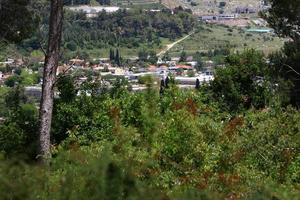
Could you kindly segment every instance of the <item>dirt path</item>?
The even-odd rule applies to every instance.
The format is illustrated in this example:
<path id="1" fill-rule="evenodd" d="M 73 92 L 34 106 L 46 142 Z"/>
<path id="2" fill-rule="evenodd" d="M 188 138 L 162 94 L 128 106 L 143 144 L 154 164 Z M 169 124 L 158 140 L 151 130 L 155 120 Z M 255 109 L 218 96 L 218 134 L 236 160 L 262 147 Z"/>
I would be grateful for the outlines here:
<path id="1" fill-rule="evenodd" d="M 172 43 L 167 45 L 166 48 L 161 51 L 157 54 L 158 57 L 163 55 L 177 44 L 183 41 L 191 36 L 194 32 L 191 32 L 191 33 L 176 41 Z"/>

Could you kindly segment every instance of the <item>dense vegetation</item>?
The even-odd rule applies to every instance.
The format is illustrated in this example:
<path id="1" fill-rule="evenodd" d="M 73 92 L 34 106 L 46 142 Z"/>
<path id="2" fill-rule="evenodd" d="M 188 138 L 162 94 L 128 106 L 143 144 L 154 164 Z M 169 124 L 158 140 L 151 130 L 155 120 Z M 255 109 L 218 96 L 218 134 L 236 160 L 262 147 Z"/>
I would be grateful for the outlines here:
<path id="1" fill-rule="evenodd" d="M 10 41 L 15 41 L 19 42 L 23 39 L 31 36 L 35 27 L 37 24 L 37 20 L 34 16 L 34 14 L 31 9 L 27 9 L 30 3 L 30 0 L 22 0 L 16 1 L 2 0 L 0 3 L 0 41 L 4 39 Z"/>
<path id="2" fill-rule="evenodd" d="M 71 42 L 80 47 L 92 48 L 93 46 L 100 47 L 107 47 L 115 45 L 124 46 L 131 48 L 136 48 L 140 46 L 140 44 L 146 43 L 150 44 L 155 42 L 160 43 L 160 37 L 175 39 L 192 30 L 194 22 L 193 17 L 188 13 L 182 11 L 174 15 L 168 12 L 164 12 L 160 13 L 131 11 L 122 10 L 114 14 L 108 14 L 104 12 L 100 13 L 97 18 L 87 19 L 84 14 L 69 13 L 66 17 L 64 36 L 64 40 L 67 44 Z M 71 48 L 72 50 L 76 48 Z"/>
<path id="3" fill-rule="evenodd" d="M 290 38 L 289 42 L 287 42 L 282 50 L 276 54 L 272 56 L 271 62 L 275 64 L 272 66 L 273 72 L 277 78 L 277 79 L 281 79 L 285 82 L 290 82 L 293 86 L 290 92 L 291 99 L 291 103 L 299 107 L 300 105 L 300 82 L 299 77 L 300 73 L 300 32 L 299 28 L 300 20 L 299 21 L 300 2 L 291 0 L 285 1 L 269 0 L 272 6 L 269 12 L 263 15 L 269 23 L 275 30 L 278 35 Z"/>
<path id="4" fill-rule="evenodd" d="M 109 13 L 101 12 L 96 18 L 87 18 L 85 13 L 72 12 L 66 9 L 64 19 L 63 44 L 65 57 L 79 56 L 80 57 L 85 58 L 84 53 L 85 53 L 94 49 L 107 49 L 114 47 L 133 49 L 145 48 L 149 49 L 156 48 L 162 43 L 162 39 L 168 39 L 173 40 L 182 36 L 190 32 L 193 28 L 195 23 L 195 18 L 188 12 L 178 8 L 173 16 L 170 11 L 166 10 L 162 12 L 150 12 L 132 9 L 133 10 L 121 10 L 115 13 Z M 40 37 L 46 35 L 47 29 L 47 20 L 48 16 L 44 13 L 40 13 L 41 22 L 40 23 L 42 28 L 32 37 L 24 41 L 21 46 L 28 51 L 36 50 L 40 48 L 41 44 Z"/>
<path id="5" fill-rule="evenodd" d="M 95 56 L 109 57 L 108 49 L 118 47 L 123 55 L 137 56 L 139 50 L 156 51 L 161 48 L 165 41 L 174 40 L 188 33 L 193 29 L 196 22 L 195 19 L 190 12 L 182 9 L 176 9 L 173 16 L 170 11 L 165 9 L 161 12 L 150 12 L 137 8 L 132 8 L 129 10 L 121 10 L 115 13 L 107 13 L 103 12 L 94 18 L 87 18 L 86 13 L 73 12 L 66 7 L 64 16 L 63 47 L 63 62 L 73 57 L 78 57 L 84 59 L 88 59 L 91 52 Z M 14 57 L 26 57 L 31 59 L 36 57 L 30 54 L 40 50 L 42 46 L 45 50 L 46 47 L 49 18 L 49 2 L 44 0 L 32 1 L 27 0 L 22 4 L 6 1 L 3 2 L 1 8 L 8 8 L 1 11 L 1 27 L 0 50 L 0 59 L 3 60 L 4 55 Z M 28 21 L 28 23 L 20 23 L 11 18 L 9 14 L 12 8 L 16 9 L 17 14 L 11 15 Z M 18 42 L 14 46 L 7 42 L 3 43 L 3 39 Z M 18 30 L 7 28 L 10 26 L 20 29 Z M 43 59 L 42 53 L 40 52 L 39 60 Z M 15 35 L 19 30 L 21 34 Z M 24 13 L 18 11 L 24 9 Z M 27 24 L 24 28 L 22 24 Z"/>
<path id="6" fill-rule="evenodd" d="M 151 77 L 147 80 L 148 90 L 138 93 L 131 93 L 123 80 L 117 80 L 112 90 L 95 83 L 87 82 L 79 87 L 74 84 L 74 76 L 61 76 L 56 86 L 60 92 L 60 98 L 56 100 L 55 104 L 52 134 L 52 156 L 50 170 L 24 164 L 34 162 L 35 158 L 36 124 L 37 111 L 25 98 L 21 89 L 17 89 L 8 93 L 5 101 L 9 111 L 6 115 L 7 119 L 0 127 L 0 145 L 3 156 L 0 172 L 2 176 L 0 194 L 7 199 L 25 197 L 29 199 L 41 198 L 46 199 L 74 199 L 78 198 L 133 199 L 147 198 L 152 199 L 170 198 L 189 199 L 218 199 L 223 198 L 260 199 L 297 199 L 299 195 L 298 185 L 300 180 L 299 171 L 300 160 L 299 153 L 299 122 L 300 114 L 295 108 L 283 106 L 279 89 L 268 92 L 273 83 L 266 71 L 262 81 L 256 80 L 267 67 L 261 54 L 250 50 L 242 54 L 232 55 L 227 58 L 227 68 L 217 70 L 216 78 L 212 83 L 197 90 L 180 90 L 170 81 L 168 86 L 159 91 L 159 85 L 155 85 Z M 11 163 L 14 158 L 19 160 Z M 79 90 L 82 94 L 77 96 Z M 12 177 L 18 177 L 17 181 Z"/>
<path id="7" fill-rule="evenodd" d="M 114 80 L 112 89 L 94 80 L 90 73 L 88 80 L 81 84 L 77 84 L 75 75 L 63 75 L 55 82 L 59 97 L 55 99 L 51 138 L 52 144 L 49 165 L 38 165 L 36 161 L 40 155 L 37 155 L 37 119 L 38 111 L 34 101 L 26 96 L 23 86 L 37 81 L 38 77 L 20 69 L 15 76 L 11 88 L 0 87 L 0 199 L 154 199 L 295 199 L 299 199 L 300 193 L 300 120 L 298 90 L 299 78 L 299 36 L 292 34 L 298 31 L 297 17 L 290 20 L 293 27 L 281 25 L 278 30 L 287 29 L 280 34 L 292 33 L 291 39 L 280 52 L 266 58 L 259 52 L 252 50 L 229 55 L 226 51 L 225 66 L 216 70 L 215 79 L 211 82 L 190 90 L 178 89 L 171 76 L 165 83 L 150 76 L 144 79 L 147 89 L 141 92 L 132 92 L 125 79 Z M 274 11 L 274 18 L 284 19 L 290 13 Z M 276 0 L 270 0 L 274 9 L 280 9 Z M 7 35 L 4 39 L 11 40 Z M 298 9 L 300 5 L 293 4 Z M 20 41 L 18 37 L 12 40 Z"/>

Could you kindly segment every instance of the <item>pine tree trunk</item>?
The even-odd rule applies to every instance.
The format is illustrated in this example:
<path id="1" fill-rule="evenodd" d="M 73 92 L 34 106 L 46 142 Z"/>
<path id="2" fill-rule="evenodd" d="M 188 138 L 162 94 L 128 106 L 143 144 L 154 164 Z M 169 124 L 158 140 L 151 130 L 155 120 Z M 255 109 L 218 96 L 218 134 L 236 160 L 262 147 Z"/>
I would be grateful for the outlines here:
<path id="1" fill-rule="evenodd" d="M 50 135 L 52 116 L 53 105 L 54 91 L 54 86 L 56 78 L 56 73 L 58 65 L 61 39 L 62 32 L 63 14 L 63 0 L 51 0 L 51 11 L 49 25 L 49 35 L 47 53 L 45 60 L 44 70 L 43 75 L 42 96 L 40 104 L 39 123 L 39 155 L 38 157 L 41 162 L 46 163 L 51 156 L 50 149 Z"/>

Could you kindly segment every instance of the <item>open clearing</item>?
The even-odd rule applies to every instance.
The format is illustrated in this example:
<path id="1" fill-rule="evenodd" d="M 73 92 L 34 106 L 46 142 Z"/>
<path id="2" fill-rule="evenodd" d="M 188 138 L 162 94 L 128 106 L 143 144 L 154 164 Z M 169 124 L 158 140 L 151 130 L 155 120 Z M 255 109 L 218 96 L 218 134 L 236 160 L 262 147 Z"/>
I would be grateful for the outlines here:
<path id="1" fill-rule="evenodd" d="M 222 25 L 210 24 L 201 24 L 195 31 L 195 33 L 185 40 L 179 43 L 169 50 L 170 55 L 179 55 L 184 49 L 188 54 L 192 54 L 198 51 L 201 52 L 206 52 L 210 50 L 225 48 L 228 48 L 232 50 L 237 50 L 241 51 L 247 48 L 251 48 L 262 51 L 266 54 L 269 54 L 275 51 L 280 49 L 284 44 L 284 40 L 278 37 L 271 33 L 249 33 L 245 31 L 245 29 L 234 27 L 230 27 Z"/>

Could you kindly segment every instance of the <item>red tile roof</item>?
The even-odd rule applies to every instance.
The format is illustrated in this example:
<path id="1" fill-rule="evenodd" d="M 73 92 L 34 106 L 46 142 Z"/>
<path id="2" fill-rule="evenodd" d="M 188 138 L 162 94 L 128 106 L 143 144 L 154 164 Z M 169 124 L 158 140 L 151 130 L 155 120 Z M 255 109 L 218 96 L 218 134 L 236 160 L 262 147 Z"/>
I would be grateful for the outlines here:
<path id="1" fill-rule="evenodd" d="M 177 68 L 184 69 L 192 69 L 194 68 L 188 65 L 176 65 Z"/>

